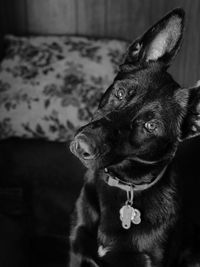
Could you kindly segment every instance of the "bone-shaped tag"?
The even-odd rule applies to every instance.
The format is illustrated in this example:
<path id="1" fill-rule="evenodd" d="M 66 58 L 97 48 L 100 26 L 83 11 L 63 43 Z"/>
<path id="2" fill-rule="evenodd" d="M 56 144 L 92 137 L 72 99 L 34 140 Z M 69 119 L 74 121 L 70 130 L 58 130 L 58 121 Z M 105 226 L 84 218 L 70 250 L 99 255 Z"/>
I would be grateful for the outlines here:
<path id="1" fill-rule="evenodd" d="M 131 226 L 131 222 L 133 217 L 134 219 L 134 208 L 129 205 L 124 205 L 120 210 L 120 218 L 122 222 L 122 227 L 125 229 L 129 229 Z"/>
<path id="2" fill-rule="evenodd" d="M 132 223 L 137 224 L 139 224 L 141 221 L 141 214 L 139 210 L 138 209 L 134 209 L 134 214 L 132 218 Z"/>

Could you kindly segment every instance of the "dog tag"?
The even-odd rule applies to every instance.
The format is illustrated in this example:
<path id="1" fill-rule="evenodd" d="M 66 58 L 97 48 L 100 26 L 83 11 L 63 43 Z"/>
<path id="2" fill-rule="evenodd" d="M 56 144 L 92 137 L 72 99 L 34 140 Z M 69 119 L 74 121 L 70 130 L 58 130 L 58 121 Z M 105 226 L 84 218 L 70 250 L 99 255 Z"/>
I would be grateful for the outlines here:
<path id="1" fill-rule="evenodd" d="M 133 217 L 134 219 L 134 211 L 133 207 L 132 207 L 129 205 L 124 205 L 120 210 L 120 218 L 122 222 L 122 227 L 125 229 L 129 229 L 131 226 L 131 221 Z"/>
<path id="2" fill-rule="evenodd" d="M 132 218 L 132 223 L 136 224 L 140 224 L 141 220 L 141 214 L 139 210 L 135 209 L 134 208 L 134 212 Z"/>

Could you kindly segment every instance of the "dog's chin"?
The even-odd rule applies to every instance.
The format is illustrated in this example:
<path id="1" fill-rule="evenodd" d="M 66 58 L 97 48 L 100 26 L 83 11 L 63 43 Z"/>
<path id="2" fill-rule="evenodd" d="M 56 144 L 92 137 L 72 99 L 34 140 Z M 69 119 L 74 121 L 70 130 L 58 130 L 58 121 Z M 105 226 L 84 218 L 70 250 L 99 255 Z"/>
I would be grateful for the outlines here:
<path id="1" fill-rule="evenodd" d="M 70 146 L 70 149 L 73 154 L 77 157 L 86 168 L 95 170 L 107 168 L 107 167 L 112 165 L 112 166 L 120 162 L 121 162 L 121 160 L 120 158 L 109 153 L 100 154 L 95 157 L 96 158 L 90 159 L 85 159 L 83 158 L 79 155 L 74 147 L 73 142 Z"/>
<path id="2" fill-rule="evenodd" d="M 87 169 L 91 169 L 95 170 L 96 169 L 100 169 L 101 165 L 95 160 L 86 160 L 79 158 L 82 163 Z"/>
<path id="3" fill-rule="evenodd" d="M 130 174 L 129 176 L 130 168 L 134 166 L 132 165 L 130 159 L 118 159 L 116 158 L 115 160 L 111 159 L 108 157 L 101 157 L 91 160 L 85 160 L 81 158 L 77 156 L 84 166 L 89 169 L 97 170 L 101 170 L 105 169 L 111 176 L 120 178 L 122 180 L 130 182 L 133 181 L 133 178 Z"/>
<path id="4" fill-rule="evenodd" d="M 111 176 L 116 177 L 126 182 L 130 182 L 136 184 L 150 183 L 160 172 L 162 169 L 164 165 L 161 162 L 153 164 L 146 164 L 139 162 L 133 160 L 129 158 L 126 158 L 121 161 L 114 164 L 112 164 L 106 167 L 108 172 Z"/>
<path id="5" fill-rule="evenodd" d="M 87 169 L 97 170 L 101 170 L 106 169 L 111 176 L 116 177 L 124 181 L 129 182 L 133 182 L 136 184 L 144 183 L 148 183 L 151 182 L 153 176 L 155 176 L 156 170 L 161 168 L 156 164 L 152 164 L 148 165 L 142 163 L 138 163 L 138 162 L 129 157 L 126 157 L 122 158 L 116 155 L 114 158 L 113 154 L 111 155 L 107 154 L 101 155 L 93 159 L 84 159 L 79 156 L 76 152 L 77 151 L 72 151 L 75 156 L 79 158 L 79 159 L 82 163 Z"/>
<path id="6" fill-rule="evenodd" d="M 82 159 L 79 157 L 80 160 L 85 167 L 89 169 L 97 170 L 101 170 L 106 168 L 114 164 L 114 165 L 117 164 L 117 163 L 110 159 L 108 158 L 110 157 L 105 156 L 103 157 L 99 157 L 95 159 L 87 160 Z"/>
<path id="7" fill-rule="evenodd" d="M 111 164 L 111 162 L 106 156 L 104 157 L 99 157 L 92 159 L 84 159 L 78 155 L 75 151 L 71 152 L 76 156 L 87 169 L 91 169 L 95 170 L 107 168 L 106 167 Z"/>

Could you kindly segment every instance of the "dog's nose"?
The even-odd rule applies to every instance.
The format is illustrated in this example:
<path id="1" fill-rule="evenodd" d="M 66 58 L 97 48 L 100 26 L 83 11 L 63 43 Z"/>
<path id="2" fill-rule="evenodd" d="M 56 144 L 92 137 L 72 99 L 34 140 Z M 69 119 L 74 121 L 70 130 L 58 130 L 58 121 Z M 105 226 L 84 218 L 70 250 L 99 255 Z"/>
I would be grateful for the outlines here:
<path id="1" fill-rule="evenodd" d="M 85 160 L 92 159 L 96 158 L 95 157 L 95 148 L 85 135 L 82 134 L 77 136 L 71 145 L 71 149 L 73 153 L 75 152 L 80 157 Z"/>

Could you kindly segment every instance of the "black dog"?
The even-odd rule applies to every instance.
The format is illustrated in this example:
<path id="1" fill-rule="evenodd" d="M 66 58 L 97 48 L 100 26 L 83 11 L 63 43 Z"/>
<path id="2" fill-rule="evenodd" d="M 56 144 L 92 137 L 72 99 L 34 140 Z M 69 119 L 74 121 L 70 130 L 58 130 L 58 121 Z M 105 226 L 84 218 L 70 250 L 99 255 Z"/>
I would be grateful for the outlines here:
<path id="1" fill-rule="evenodd" d="M 189 224 L 191 220 L 183 204 L 182 179 L 178 166 L 174 157 L 180 142 L 196 135 L 199 129 L 195 119 L 200 115 L 200 110 L 197 109 L 200 98 L 200 88 L 183 89 L 177 84 L 166 70 L 180 47 L 184 24 L 184 11 L 180 9 L 175 9 L 147 31 L 142 37 L 137 39 L 129 48 L 124 61 L 112 85 L 107 89 L 91 122 L 79 130 L 71 144 L 71 150 L 83 163 L 89 170 L 86 176 L 84 186 L 77 201 L 74 213 L 70 238 L 71 244 L 71 259 L 70 266 L 171 266 L 200 266 L 200 241 L 196 235 L 192 236 Z"/>

